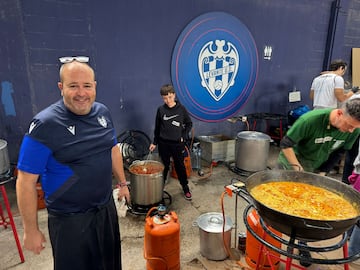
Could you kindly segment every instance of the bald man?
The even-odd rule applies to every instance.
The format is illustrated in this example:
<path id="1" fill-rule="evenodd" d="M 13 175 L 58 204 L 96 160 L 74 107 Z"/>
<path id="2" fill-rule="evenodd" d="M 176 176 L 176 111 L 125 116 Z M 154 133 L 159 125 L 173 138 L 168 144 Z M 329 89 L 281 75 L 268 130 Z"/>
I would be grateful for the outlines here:
<path id="1" fill-rule="evenodd" d="M 121 257 L 120 234 L 117 213 L 112 196 L 112 175 L 116 177 L 120 184 L 119 198 L 125 197 L 129 200 L 129 191 L 127 187 L 123 166 L 122 156 L 117 146 L 117 142 L 112 120 L 109 110 L 102 104 L 95 101 L 96 95 L 96 84 L 94 71 L 87 63 L 88 57 L 62 57 L 61 62 L 59 87 L 62 99 L 46 108 L 34 117 L 27 132 L 24 137 L 19 154 L 18 163 L 19 170 L 16 188 L 18 204 L 24 227 L 24 234 L 23 239 L 25 248 L 37 254 L 44 250 L 46 239 L 38 227 L 37 214 L 37 197 L 36 184 L 40 179 L 45 195 L 45 199 L 48 212 L 48 226 L 54 261 L 54 270 L 69 269 L 121 269 Z"/>

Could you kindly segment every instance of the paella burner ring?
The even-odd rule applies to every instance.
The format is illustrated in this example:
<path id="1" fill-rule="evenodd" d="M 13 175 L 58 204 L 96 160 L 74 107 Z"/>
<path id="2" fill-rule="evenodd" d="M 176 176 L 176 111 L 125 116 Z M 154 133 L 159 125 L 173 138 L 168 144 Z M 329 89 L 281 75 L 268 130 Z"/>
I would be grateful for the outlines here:
<path id="1" fill-rule="evenodd" d="M 163 192 L 163 197 L 161 201 L 150 205 L 146 205 L 134 204 L 128 205 L 128 210 L 131 214 L 138 215 L 146 215 L 150 209 L 154 207 L 158 207 L 160 205 L 165 205 L 167 209 L 171 205 L 172 201 L 172 197 L 171 196 L 168 192 L 164 191 Z"/>
<path id="2" fill-rule="evenodd" d="M 231 167 L 230 165 L 230 170 L 235 173 L 241 176 L 248 177 L 254 172 L 252 172 L 246 171 L 235 166 L 237 165 L 233 164 L 232 165 Z"/>
<path id="3" fill-rule="evenodd" d="M 325 265 L 340 264 L 346 264 L 360 258 L 360 253 L 356 254 L 352 256 L 348 256 L 347 244 L 348 234 L 347 232 L 344 232 L 341 240 L 338 242 L 332 245 L 320 247 L 314 247 L 295 243 L 295 239 L 302 241 L 302 239 L 298 239 L 294 236 L 290 236 L 286 239 L 273 233 L 265 223 L 259 214 L 260 226 L 264 231 L 264 235 L 258 235 L 250 225 L 247 219 L 250 211 L 256 208 L 250 204 L 245 208 L 243 216 L 243 220 L 248 232 L 258 241 L 267 248 L 268 248 L 288 258 L 286 261 L 287 270 L 291 265 L 291 259 L 299 260 L 313 264 L 321 264 Z M 343 258 L 327 259 L 329 258 L 305 258 L 293 253 L 294 249 L 312 252 L 324 253 L 336 250 L 342 248 L 344 256 Z M 275 247 L 270 241 L 263 239 L 270 237 L 274 239 L 282 244 L 281 248 Z M 286 260 L 279 259 L 284 262 Z M 308 239 L 307 242 L 311 242 Z M 295 231 L 293 234 L 295 235 Z"/>
<path id="4" fill-rule="evenodd" d="M 244 177 L 248 177 L 254 173 L 256 173 L 256 171 L 249 171 L 242 169 L 238 167 L 237 167 L 235 163 L 233 163 L 229 165 L 229 170 L 230 170 L 234 173 L 240 176 Z M 268 170 L 271 168 L 266 168 L 266 170 Z"/>

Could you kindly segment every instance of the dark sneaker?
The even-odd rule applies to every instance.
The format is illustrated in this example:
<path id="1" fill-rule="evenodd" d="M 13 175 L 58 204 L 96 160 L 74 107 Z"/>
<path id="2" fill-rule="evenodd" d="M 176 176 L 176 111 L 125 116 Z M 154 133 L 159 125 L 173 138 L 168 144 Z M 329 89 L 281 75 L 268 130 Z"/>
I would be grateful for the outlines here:
<path id="1" fill-rule="evenodd" d="M 304 258 L 304 260 L 300 259 L 300 265 L 304 267 L 308 267 L 311 266 L 311 263 L 307 260 L 311 258 L 311 255 L 309 251 L 305 250 L 299 250 L 299 255 Z"/>
<path id="2" fill-rule="evenodd" d="M 184 198 L 187 200 L 192 200 L 192 195 L 190 191 L 189 191 L 185 193 L 184 194 Z"/>

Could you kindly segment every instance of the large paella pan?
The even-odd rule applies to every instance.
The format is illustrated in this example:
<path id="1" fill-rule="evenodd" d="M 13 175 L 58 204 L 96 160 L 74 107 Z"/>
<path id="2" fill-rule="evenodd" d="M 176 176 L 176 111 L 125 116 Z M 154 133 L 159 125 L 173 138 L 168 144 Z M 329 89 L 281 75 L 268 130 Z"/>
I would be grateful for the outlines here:
<path id="1" fill-rule="evenodd" d="M 253 200 L 255 206 L 263 220 L 275 229 L 289 236 L 309 241 L 313 241 L 329 239 L 337 236 L 343 233 L 349 229 L 359 220 L 360 210 L 360 193 L 355 190 L 350 186 L 329 177 L 321 176 L 317 174 L 305 172 L 278 170 L 273 170 L 269 171 L 261 171 L 253 174 L 246 179 L 246 188 Z M 284 181 L 309 184 L 332 192 L 339 195 L 347 201 L 354 207 L 356 214 L 350 218 L 340 219 L 316 219 L 287 214 L 281 210 L 275 209 L 265 204 L 254 198 L 251 194 L 253 188 L 264 183 L 275 182 L 279 182 Z"/>

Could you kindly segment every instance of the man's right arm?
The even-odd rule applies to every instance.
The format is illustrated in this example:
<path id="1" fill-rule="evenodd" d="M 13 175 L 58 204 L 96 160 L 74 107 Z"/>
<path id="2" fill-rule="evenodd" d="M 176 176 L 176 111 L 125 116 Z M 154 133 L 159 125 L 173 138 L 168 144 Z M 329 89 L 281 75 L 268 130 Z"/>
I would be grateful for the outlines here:
<path id="1" fill-rule="evenodd" d="M 343 77 L 339 76 L 335 76 L 334 81 L 334 94 L 338 102 L 343 102 L 350 98 L 354 93 L 352 91 L 346 92 L 345 93 L 344 86 L 345 85 Z"/>
<path id="2" fill-rule="evenodd" d="M 281 150 L 283 153 L 289 164 L 290 165 L 292 166 L 293 170 L 298 171 L 303 171 L 303 168 L 298 160 L 294 151 L 293 147 L 295 144 L 295 142 L 291 140 L 288 136 L 284 136 L 280 142 L 280 146 Z"/>
<path id="3" fill-rule="evenodd" d="M 344 89 L 340 88 L 335 88 L 334 93 L 336 98 L 339 102 L 343 102 L 350 98 L 354 93 L 351 91 L 350 91 L 346 93 L 345 93 Z"/>
<path id="4" fill-rule="evenodd" d="M 29 173 L 19 170 L 16 185 L 17 201 L 19 209 L 22 219 L 24 230 L 24 247 L 29 250 L 36 254 L 40 254 L 41 250 L 44 249 L 45 238 L 41 231 L 39 230 L 37 218 L 37 194 L 36 185 L 39 175 Z"/>
<path id="5" fill-rule="evenodd" d="M 281 150 L 286 158 L 289 164 L 290 165 L 292 166 L 293 170 L 298 171 L 302 171 L 304 170 L 297 158 L 294 151 L 292 147 L 287 148 L 281 149 Z"/>

